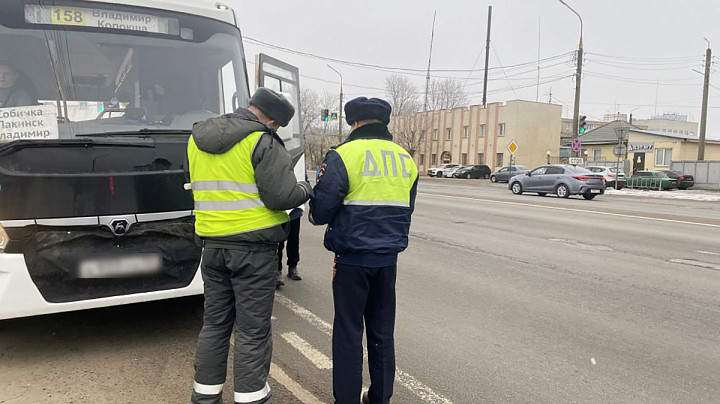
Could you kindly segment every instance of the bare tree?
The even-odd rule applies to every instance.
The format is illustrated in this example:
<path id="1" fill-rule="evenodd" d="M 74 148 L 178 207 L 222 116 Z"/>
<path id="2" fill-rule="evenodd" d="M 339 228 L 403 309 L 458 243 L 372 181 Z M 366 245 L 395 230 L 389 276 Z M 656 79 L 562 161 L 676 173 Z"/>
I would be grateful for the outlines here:
<path id="1" fill-rule="evenodd" d="M 325 155 L 330 148 L 338 143 L 337 134 L 337 123 L 330 123 L 321 121 L 321 109 L 338 110 L 338 96 L 331 93 L 325 92 L 321 95 L 311 89 L 306 88 L 301 91 L 301 111 L 303 122 L 303 132 L 305 139 L 305 155 L 308 169 L 314 169 L 318 167 L 324 159 Z"/>
<path id="2" fill-rule="evenodd" d="M 427 138 L 428 134 L 432 133 L 437 117 L 437 113 L 431 111 L 429 112 L 420 112 L 399 116 L 392 116 L 390 128 L 393 134 L 394 141 L 410 153 L 413 157 L 417 151 L 421 149 Z"/>
<path id="3" fill-rule="evenodd" d="M 318 168 L 324 159 L 327 152 L 331 147 L 337 144 L 337 138 L 334 136 L 330 136 L 320 133 L 316 134 L 309 134 L 305 136 L 305 151 L 308 168 L 313 169 Z"/>
<path id="4" fill-rule="evenodd" d="M 420 110 L 420 104 L 418 98 L 418 92 L 417 88 L 407 77 L 399 75 L 393 75 L 385 77 L 385 90 L 386 96 L 393 108 L 392 115 L 395 116 L 411 114 Z"/>
<path id="5" fill-rule="evenodd" d="M 321 107 L 319 95 L 314 90 L 307 88 L 303 88 L 300 95 L 302 127 L 302 134 L 305 135 L 311 133 L 312 128 L 316 127 L 320 119 L 320 111 Z"/>
<path id="6" fill-rule="evenodd" d="M 463 85 L 456 79 L 447 78 L 442 80 L 433 79 L 431 82 L 428 94 L 428 108 L 431 110 L 451 109 L 466 105 L 468 101 Z"/>

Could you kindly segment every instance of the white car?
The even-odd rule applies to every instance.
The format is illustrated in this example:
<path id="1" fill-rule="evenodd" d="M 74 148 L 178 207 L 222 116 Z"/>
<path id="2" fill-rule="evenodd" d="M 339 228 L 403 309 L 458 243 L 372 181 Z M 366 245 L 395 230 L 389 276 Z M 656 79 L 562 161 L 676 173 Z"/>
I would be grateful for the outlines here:
<path id="1" fill-rule="evenodd" d="M 443 177 L 446 178 L 453 178 L 453 174 L 458 170 L 462 168 L 464 168 L 464 166 L 456 166 L 458 167 L 454 167 L 443 170 Z"/>
<path id="2" fill-rule="evenodd" d="M 436 168 L 432 168 L 428 169 L 428 176 L 434 177 L 432 176 L 442 177 L 444 176 L 444 172 L 447 170 L 453 169 L 454 170 L 459 168 L 461 166 L 458 164 L 441 164 L 440 166 Z"/>
<path id="3" fill-rule="evenodd" d="M 602 174 L 606 182 L 608 188 L 615 188 L 617 183 L 617 189 L 623 189 L 626 185 L 626 176 L 622 168 L 611 167 L 595 166 L 586 167 L 586 169 L 594 173 Z"/>

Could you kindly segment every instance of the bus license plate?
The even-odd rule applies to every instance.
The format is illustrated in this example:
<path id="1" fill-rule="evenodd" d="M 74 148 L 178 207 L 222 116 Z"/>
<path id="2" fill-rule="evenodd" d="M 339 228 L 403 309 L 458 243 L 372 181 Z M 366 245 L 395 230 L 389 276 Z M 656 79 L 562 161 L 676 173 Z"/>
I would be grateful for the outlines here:
<path id="1" fill-rule="evenodd" d="M 98 258 L 82 260 L 78 267 L 78 278 L 88 279 L 107 278 L 121 278 L 145 276 L 150 276 L 158 274 L 162 267 L 162 257 L 158 254 L 137 254 L 124 256 Z"/>

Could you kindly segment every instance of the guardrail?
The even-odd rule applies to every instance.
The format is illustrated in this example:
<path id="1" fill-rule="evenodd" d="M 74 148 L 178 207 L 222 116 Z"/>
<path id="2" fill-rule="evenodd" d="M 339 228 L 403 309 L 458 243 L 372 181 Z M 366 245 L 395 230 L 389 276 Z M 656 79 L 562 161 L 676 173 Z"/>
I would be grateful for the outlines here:
<path id="1" fill-rule="evenodd" d="M 634 189 L 657 190 L 663 190 L 663 179 L 657 178 L 636 178 L 634 179 L 628 179 L 626 184 L 628 188 Z"/>

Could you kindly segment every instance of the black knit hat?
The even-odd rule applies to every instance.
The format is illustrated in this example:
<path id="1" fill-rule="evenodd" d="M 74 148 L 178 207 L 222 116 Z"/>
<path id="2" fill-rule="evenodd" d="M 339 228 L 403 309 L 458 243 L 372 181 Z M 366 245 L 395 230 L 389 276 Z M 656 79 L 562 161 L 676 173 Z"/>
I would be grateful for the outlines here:
<path id="1" fill-rule="evenodd" d="M 254 93 L 250 100 L 250 105 L 257 107 L 264 115 L 273 120 L 282 127 L 287 126 L 295 113 L 295 109 L 291 103 L 281 94 L 270 89 L 261 87 Z"/>
<path id="2" fill-rule="evenodd" d="M 376 119 L 381 121 L 387 125 L 390 123 L 390 118 L 392 107 L 387 101 L 377 98 L 358 97 L 346 103 L 344 109 L 347 123 L 351 125 L 355 122 L 372 119 Z"/>

